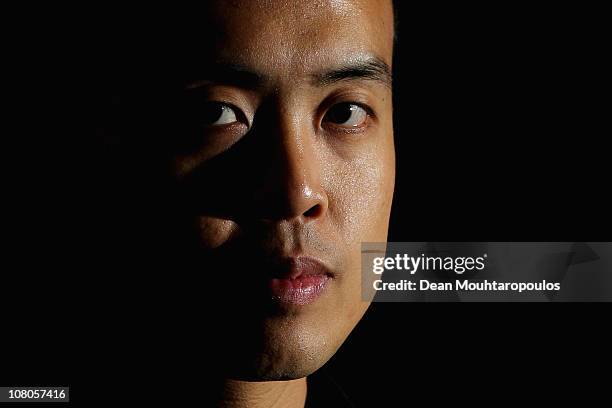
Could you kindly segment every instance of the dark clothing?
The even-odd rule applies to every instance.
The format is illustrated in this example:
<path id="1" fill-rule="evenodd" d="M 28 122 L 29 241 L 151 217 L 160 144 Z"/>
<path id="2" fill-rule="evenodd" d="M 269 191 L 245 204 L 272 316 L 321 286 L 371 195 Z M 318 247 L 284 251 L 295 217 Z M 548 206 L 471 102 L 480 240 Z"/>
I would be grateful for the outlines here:
<path id="1" fill-rule="evenodd" d="M 355 408 L 355 405 L 350 401 L 348 397 L 339 385 L 334 380 L 330 374 L 325 369 L 321 369 L 316 372 L 307 378 L 308 390 L 305 408 Z"/>

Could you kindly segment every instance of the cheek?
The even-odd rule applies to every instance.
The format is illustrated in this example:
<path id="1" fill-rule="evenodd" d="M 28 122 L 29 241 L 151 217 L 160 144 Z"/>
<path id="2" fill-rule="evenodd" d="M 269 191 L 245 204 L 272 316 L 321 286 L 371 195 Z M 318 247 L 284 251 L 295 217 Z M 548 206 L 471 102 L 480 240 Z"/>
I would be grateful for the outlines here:
<path id="1" fill-rule="evenodd" d="M 200 244 L 206 249 L 213 249 L 220 246 L 229 240 L 236 229 L 236 225 L 232 221 L 220 219 L 212 217 L 203 216 L 198 218 L 197 224 L 200 240 Z"/>
<path id="2" fill-rule="evenodd" d="M 394 186 L 395 164 L 392 144 L 385 146 L 372 146 L 347 160 L 340 161 L 337 165 L 327 164 L 335 168 L 326 169 L 326 173 L 332 175 L 327 178 L 330 217 L 336 228 L 343 236 L 346 243 L 353 243 L 359 241 L 385 241 Z"/>

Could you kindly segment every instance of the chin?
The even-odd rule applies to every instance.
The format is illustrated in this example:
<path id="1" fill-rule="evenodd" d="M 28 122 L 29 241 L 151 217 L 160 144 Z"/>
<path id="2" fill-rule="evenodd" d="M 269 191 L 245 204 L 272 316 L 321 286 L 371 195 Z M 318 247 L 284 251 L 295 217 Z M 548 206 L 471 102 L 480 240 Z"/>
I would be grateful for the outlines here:
<path id="1" fill-rule="evenodd" d="M 296 359 L 295 361 L 288 363 L 270 363 L 268 360 L 270 356 L 266 356 L 263 361 L 257 358 L 251 370 L 239 370 L 229 374 L 230 378 L 237 380 L 258 382 L 275 381 L 286 381 L 300 379 L 309 376 L 322 367 L 329 358 L 326 358 L 322 361 L 315 362 Z"/>
<path id="2" fill-rule="evenodd" d="M 229 377 L 237 380 L 248 381 L 284 381 L 304 378 L 321 368 L 335 353 L 345 338 L 344 333 L 324 333 L 311 327 L 298 327 L 290 324 L 285 327 L 269 327 L 264 335 L 266 339 L 260 344 L 261 350 L 250 350 L 250 355 L 245 355 L 249 350 L 242 349 L 243 353 L 233 353 L 233 366 L 228 373 Z"/>

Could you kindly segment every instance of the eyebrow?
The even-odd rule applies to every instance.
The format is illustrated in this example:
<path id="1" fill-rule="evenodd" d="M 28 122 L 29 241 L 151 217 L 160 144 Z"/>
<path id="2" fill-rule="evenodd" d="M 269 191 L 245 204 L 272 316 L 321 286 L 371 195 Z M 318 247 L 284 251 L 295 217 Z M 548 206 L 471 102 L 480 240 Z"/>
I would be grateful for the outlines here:
<path id="1" fill-rule="evenodd" d="M 368 56 L 355 59 L 338 66 L 311 75 L 312 85 L 319 87 L 325 87 L 341 81 L 358 80 L 369 80 L 378 82 L 390 88 L 392 84 L 392 71 L 388 64 L 378 56 Z M 186 89 L 194 89 L 207 82 L 215 82 L 233 85 L 240 87 L 253 89 L 261 87 L 270 80 L 268 76 L 244 65 L 232 63 L 215 63 L 205 69 L 203 74 L 204 80 L 186 81 Z"/>
<path id="2" fill-rule="evenodd" d="M 238 86 L 244 88 L 257 88 L 262 86 L 269 79 L 264 75 L 252 70 L 248 67 L 243 65 L 231 63 L 215 63 L 204 68 L 203 77 L 206 79 L 196 80 L 190 80 L 186 81 L 186 89 L 196 89 L 204 83 L 215 82 Z"/>
<path id="3" fill-rule="evenodd" d="M 392 86 L 392 72 L 388 64 L 379 57 L 372 56 L 364 59 L 359 59 L 336 68 L 313 75 L 315 85 L 320 86 L 327 86 L 342 81 L 360 79 L 371 80 L 379 82 L 388 87 Z"/>

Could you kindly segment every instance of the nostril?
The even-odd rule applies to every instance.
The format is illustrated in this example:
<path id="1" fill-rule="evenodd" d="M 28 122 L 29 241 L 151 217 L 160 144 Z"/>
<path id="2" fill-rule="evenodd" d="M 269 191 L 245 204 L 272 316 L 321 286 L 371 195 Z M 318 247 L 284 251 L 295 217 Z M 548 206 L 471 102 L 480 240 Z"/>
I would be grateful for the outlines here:
<path id="1" fill-rule="evenodd" d="M 323 208 L 320 204 L 316 204 L 303 213 L 304 217 L 311 218 L 316 218 L 320 216 L 322 214 Z"/>

